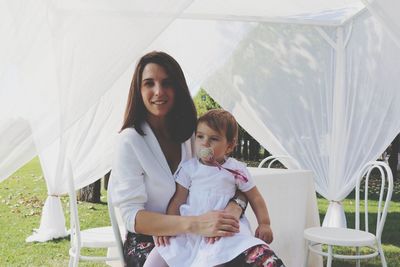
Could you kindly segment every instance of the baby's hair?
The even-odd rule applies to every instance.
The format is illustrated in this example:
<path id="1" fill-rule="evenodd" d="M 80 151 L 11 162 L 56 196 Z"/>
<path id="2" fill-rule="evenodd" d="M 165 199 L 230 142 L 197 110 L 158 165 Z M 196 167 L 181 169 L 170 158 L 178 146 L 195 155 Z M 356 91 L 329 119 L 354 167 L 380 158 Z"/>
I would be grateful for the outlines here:
<path id="1" fill-rule="evenodd" d="M 197 124 L 204 123 L 213 130 L 225 135 L 228 142 L 234 144 L 235 146 L 238 138 L 238 125 L 233 115 L 225 110 L 219 109 L 212 109 L 207 112 L 198 119 Z"/>

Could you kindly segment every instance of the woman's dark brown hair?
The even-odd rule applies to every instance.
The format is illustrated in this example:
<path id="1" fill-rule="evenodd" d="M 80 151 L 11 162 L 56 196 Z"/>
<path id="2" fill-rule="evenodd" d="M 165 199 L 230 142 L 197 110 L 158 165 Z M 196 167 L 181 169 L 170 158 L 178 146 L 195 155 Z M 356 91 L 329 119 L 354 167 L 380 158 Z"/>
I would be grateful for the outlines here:
<path id="1" fill-rule="evenodd" d="M 178 142 L 183 142 L 192 136 L 196 126 L 196 121 L 197 113 L 186 82 L 182 69 L 175 59 L 163 52 L 154 51 L 144 55 L 139 61 L 134 72 L 131 84 L 126 107 L 123 125 L 121 131 L 132 126 L 141 135 L 145 135 L 141 127 L 146 118 L 147 110 L 144 105 L 141 93 L 141 86 L 143 70 L 147 64 L 154 63 L 163 67 L 172 83 L 175 94 L 175 100 L 174 105 L 170 112 L 167 115 L 167 120 L 168 130 L 173 141 Z"/>

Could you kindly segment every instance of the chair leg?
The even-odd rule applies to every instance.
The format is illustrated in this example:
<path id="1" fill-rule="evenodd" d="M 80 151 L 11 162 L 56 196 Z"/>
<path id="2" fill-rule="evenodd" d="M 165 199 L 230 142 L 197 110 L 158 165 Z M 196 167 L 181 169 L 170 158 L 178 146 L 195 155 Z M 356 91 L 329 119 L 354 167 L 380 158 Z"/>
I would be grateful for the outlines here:
<path id="1" fill-rule="evenodd" d="M 71 267 L 73 266 L 74 257 L 70 256 L 69 261 L 69 262 L 68 266 Z"/>
<path id="2" fill-rule="evenodd" d="M 307 267 L 308 265 L 309 249 L 310 242 L 307 240 L 306 241 L 306 248 L 304 260 L 304 267 Z"/>
<path id="3" fill-rule="evenodd" d="M 358 247 L 356 247 L 356 254 L 357 256 L 360 255 L 360 248 Z M 360 267 L 360 259 L 357 259 L 356 262 L 356 267 Z"/>
<path id="4" fill-rule="evenodd" d="M 71 248 L 69 253 L 70 253 L 69 267 L 78 267 L 79 261 L 79 257 L 80 253 L 75 250 L 76 249 Z"/>
<path id="5" fill-rule="evenodd" d="M 382 247 L 380 243 L 377 244 L 377 245 L 381 260 L 382 266 L 383 267 L 387 267 L 387 264 L 384 254 Z"/>
<path id="6" fill-rule="evenodd" d="M 332 265 L 332 253 L 333 255 L 332 246 L 330 245 L 328 245 L 328 254 L 327 263 L 327 267 L 331 267 Z"/>
<path id="7" fill-rule="evenodd" d="M 76 255 L 74 256 L 70 256 L 69 263 L 69 265 L 67 266 L 72 267 L 76 267 L 78 266 L 76 258 L 77 260 L 78 256 L 77 258 Z"/>
<path id="8" fill-rule="evenodd" d="M 70 247 L 69 252 L 69 257 L 70 255 L 68 267 L 73 267 L 75 255 L 75 253 L 72 247 Z"/>

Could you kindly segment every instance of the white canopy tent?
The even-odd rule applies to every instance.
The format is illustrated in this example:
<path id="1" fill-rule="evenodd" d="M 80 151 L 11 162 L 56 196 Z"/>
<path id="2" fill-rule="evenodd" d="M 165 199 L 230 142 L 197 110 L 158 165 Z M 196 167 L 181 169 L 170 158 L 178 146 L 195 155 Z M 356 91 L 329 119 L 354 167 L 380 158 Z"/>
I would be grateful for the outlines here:
<path id="1" fill-rule="evenodd" d="M 377 157 L 400 130 L 400 121 L 395 118 L 400 111 L 399 69 L 400 47 L 396 45 L 398 21 L 380 22 L 391 16 L 372 16 L 359 0 L 322 1 L 314 0 L 246 1 L 197 1 L 177 0 L 164 3 L 157 1 L 94 1 L 64 0 L 22 1 L 0 0 L 0 181 L 6 178 L 35 155 L 39 155 L 47 183 L 49 196 L 43 210 L 41 225 L 36 235 L 30 236 L 29 241 L 43 241 L 66 235 L 59 196 L 67 191 L 63 168 L 66 161 L 71 160 L 76 187 L 80 188 L 96 180 L 110 169 L 115 135 L 120 127 L 130 81 L 135 62 L 145 51 L 162 50 L 171 54 L 181 63 L 193 93 L 201 84 L 224 107 L 235 115 L 242 126 L 273 154 L 288 154 L 295 158 L 303 168 L 314 170 L 317 191 L 332 202 L 328 214 L 341 207 L 339 203 L 354 187 L 355 175 L 364 163 Z M 377 0 L 367 4 L 369 9 L 391 11 L 393 6 L 399 8 L 399 2 Z M 343 224 L 343 213 L 327 215 L 326 223 Z"/>

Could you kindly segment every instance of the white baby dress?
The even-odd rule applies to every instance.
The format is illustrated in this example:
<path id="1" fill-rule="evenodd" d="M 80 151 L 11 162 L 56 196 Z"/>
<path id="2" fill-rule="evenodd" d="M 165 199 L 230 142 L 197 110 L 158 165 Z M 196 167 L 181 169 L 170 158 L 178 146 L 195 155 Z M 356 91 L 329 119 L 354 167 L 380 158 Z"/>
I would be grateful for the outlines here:
<path id="1" fill-rule="evenodd" d="M 180 214 L 183 216 L 192 216 L 200 215 L 213 210 L 223 210 L 227 205 L 229 201 L 235 194 L 237 188 L 244 192 L 248 191 L 254 187 L 254 183 L 249 173 L 244 164 L 232 158 L 228 158 L 222 166 L 229 169 L 238 171 L 248 178 L 247 182 L 239 181 L 235 179 L 233 174 L 226 170 L 218 167 L 203 165 L 196 157 L 182 164 L 176 175 L 176 182 L 189 190 L 189 195 L 186 203 L 180 207 Z M 262 240 L 255 238 L 251 232 L 248 220 L 244 217 L 240 221 L 240 232 L 230 237 L 224 237 L 212 244 L 206 244 L 205 238 L 199 235 L 187 234 L 177 236 L 170 239 L 170 245 L 163 247 L 157 247 L 158 251 L 170 267 L 178 267 L 206 267 L 219 265 L 230 261 L 249 248 L 261 244 L 266 244 Z"/>

